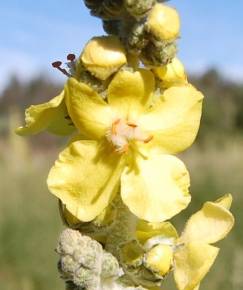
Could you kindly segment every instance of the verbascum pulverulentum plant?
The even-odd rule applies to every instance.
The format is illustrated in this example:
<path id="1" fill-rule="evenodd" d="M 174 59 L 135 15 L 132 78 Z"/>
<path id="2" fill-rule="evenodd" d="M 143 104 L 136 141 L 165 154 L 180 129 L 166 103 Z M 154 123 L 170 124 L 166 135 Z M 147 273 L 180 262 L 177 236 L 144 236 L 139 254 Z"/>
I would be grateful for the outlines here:
<path id="1" fill-rule="evenodd" d="M 213 244 L 222 239 L 228 234 L 235 222 L 230 210 L 232 199 L 230 193 L 215 202 L 206 202 L 201 210 L 194 214 L 188 221 L 180 236 L 169 220 L 187 207 L 191 200 L 189 191 L 190 181 L 189 174 L 184 163 L 175 155 L 189 148 L 196 138 L 200 123 L 203 95 L 188 82 L 184 66 L 176 56 L 176 41 L 180 34 L 180 20 L 177 10 L 157 0 L 136 0 L 86 0 L 84 2 L 94 16 L 101 18 L 107 35 L 93 37 L 86 45 L 78 58 L 73 54 L 67 55 L 67 68 L 62 67 L 62 62 L 56 61 L 52 65 L 67 76 L 67 80 L 62 91 L 58 96 L 43 104 L 32 106 L 26 110 L 26 125 L 17 129 L 19 135 L 36 134 L 44 130 L 56 134 L 70 137 L 68 144 L 51 169 L 47 181 L 50 192 L 58 198 L 60 214 L 67 227 L 60 236 L 57 252 L 60 256 L 58 268 L 68 290 L 149 289 L 163 289 L 163 281 L 170 273 L 174 274 L 176 285 L 179 290 L 199 290 L 200 283 L 212 265 L 219 251 Z"/>

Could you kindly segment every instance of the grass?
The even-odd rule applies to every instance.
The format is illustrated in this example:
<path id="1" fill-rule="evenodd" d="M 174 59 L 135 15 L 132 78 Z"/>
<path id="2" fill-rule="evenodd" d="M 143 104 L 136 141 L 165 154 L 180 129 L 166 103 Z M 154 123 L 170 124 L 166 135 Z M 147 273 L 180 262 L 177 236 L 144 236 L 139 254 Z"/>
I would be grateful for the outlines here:
<path id="1" fill-rule="evenodd" d="M 31 153 L 25 142 L 14 138 L 8 142 L 0 144 L 1 155 L 0 160 L 0 271 L 1 290 L 43 290 L 64 289 L 62 282 L 59 280 L 56 268 L 57 257 L 54 251 L 58 235 L 62 227 L 58 214 L 56 201 L 48 192 L 46 185 L 46 179 L 49 169 L 55 158 L 57 152 L 51 152 Z M 225 240 L 219 244 L 221 251 L 216 263 L 202 284 L 201 290 L 243 290 L 243 278 L 242 274 L 243 264 L 243 180 L 242 175 L 243 169 L 242 140 L 236 137 L 222 144 L 208 143 L 201 148 L 195 146 L 181 157 L 187 165 L 191 174 L 192 185 L 191 190 L 193 198 L 191 206 L 180 216 L 175 219 L 175 223 L 181 225 L 191 213 L 200 208 L 203 202 L 207 200 L 213 200 L 225 193 L 232 191 L 234 198 L 233 212 L 236 218 L 236 225 L 231 235 Z M 176 289 L 170 287 L 170 283 L 165 283 L 165 289 Z"/>

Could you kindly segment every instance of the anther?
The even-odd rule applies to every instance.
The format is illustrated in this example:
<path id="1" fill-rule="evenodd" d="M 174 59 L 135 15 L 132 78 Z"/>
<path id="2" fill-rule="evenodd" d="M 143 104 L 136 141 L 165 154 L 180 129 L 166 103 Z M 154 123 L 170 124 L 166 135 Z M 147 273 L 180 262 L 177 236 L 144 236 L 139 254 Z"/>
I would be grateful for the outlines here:
<path id="1" fill-rule="evenodd" d="M 60 67 L 62 64 L 62 62 L 60 61 L 56 61 L 52 63 L 52 66 L 55 68 L 60 68 Z"/>
<path id="2" fill-rule="evenodd" d="M 67 60 L 73 62 L 76 58 L 75 54 L 68 54 L 67 56 Z"/>
<path id="3" fill-rule="evenodd" d="M 60 61 L 56 61 L 52 63 L 52 66 L 57 69 L 61 72 L 68 77 L 72 77 L 72 75 L 68 73 L 65 69 L 61 68 L 62 62 Z"/>
<path id="4" fill-rule="evenodd" d="M 131 123 L 127 123 L 128 126 L 134 128 L 138 127 L 137 126 L 136 124 Z"/>
<path id="5" fill-rule="evenodd" d="M 151 135 L 145 139 L 144 142 L 146 144 L 150 142 L 153 138 L 153 136 Z"/>

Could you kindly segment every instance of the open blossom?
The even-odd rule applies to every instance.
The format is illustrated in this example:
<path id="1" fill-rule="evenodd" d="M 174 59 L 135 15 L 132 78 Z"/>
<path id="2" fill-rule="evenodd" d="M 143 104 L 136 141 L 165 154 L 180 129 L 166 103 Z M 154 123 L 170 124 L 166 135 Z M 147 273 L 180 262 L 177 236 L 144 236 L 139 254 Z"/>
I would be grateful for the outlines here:
<path id="1" fill-rule="evenodd" d="M 158 224 L 142 222 L 139 223 L 137 229 L 137 237 L 145 249 L 151 246 L 151 250 L 146 253 L 145 260 L 145 264 L 150 270 L 155 272 L 161 276 L 165 275 L 172 269 L 174 273 L 174 277 L 179 290 L 194 290 L 199 289 L 200 283 L 212 266 L 219 252 L 219 248 L 211 245 L 226 237 L 234 225 L 234 218 L 229 210 L 232 202 L 232 197 L 228 194 L 219 199 L 214 202 L 206 202 L 200 210 L 190 217 L 181 236 L 178 238 L 174 227 L 169 223 L 162 223 Z"/>
<path id="2" fill-rule="evenodd" d="M 190 201 L 189 189 L 189 175 L 182 161 L 172 155 L 182 151 L 192 144 L 197 133 L 200 121 L 203 95 L 190 84 L 175 86 L 165 90 L 157 102 L 152 105 L 155 91 L 154 78 L 153 74 L 147 69 L 140 69 L 136 71 L 122 70 L 117 73 L 111 81 L 107 90 L 107 100 L 105 100 L 91 87 L 73 78 L 69 79 L 65 87 L 65 99 L 68 112 L 75 126 L 83 137 L 77 136 L 60 155 L 50 172 L 48 179 L 48 185 L 51 192 L 59 198 L 70 212 L 81 221 L 91 221 L 103 211 L 114 197 L 120 187 L 121 199 L 135 215 L 142 219 L 157 222 L 166 220 L 177 214 L 187 206 Z"/>

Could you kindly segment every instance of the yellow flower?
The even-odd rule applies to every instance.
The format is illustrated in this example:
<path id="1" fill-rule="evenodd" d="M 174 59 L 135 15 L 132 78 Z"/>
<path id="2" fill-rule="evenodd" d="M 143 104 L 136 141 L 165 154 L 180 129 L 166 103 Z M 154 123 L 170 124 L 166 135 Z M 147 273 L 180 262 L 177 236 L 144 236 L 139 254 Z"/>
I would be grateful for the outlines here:
<path id="1" fill-rule="evenodd" d="M 91 221 L 106 208 L 120 187 L 122 200 L 135 215 L 142 219 L 155 222 L 167 220 L 178 213 L 186 207 L 190 201 L 189 189 L 189 175 L 182 161 L 171 155 L 184 150 L 194 141 L 200 122 L 202 99 L 202 94 L 189 84 L 182 86 L 176 86 L 166 90 L 155 105 L 151 106 L 154 90 L 154 78 L 152 73 L 145 69 L 140 69 L 134 72 L 124 70 L 117 73 L 109 85 L 107 93 L 107 102 L 90 87 L 70 77 L 65 88 L 67 108 L 73 122 L 86 139 L 73 141 L 60 155 L 59 159 L 51 170 L 48 179 L 48 185 L 51 192 L 62 200 L 68 211 L 82 221 Z"/>
<path id="2" fill-rule="evenodd" d="M 187 83 L 187 78 L 183 64 L 182 64 L 178 58 L 174 58 L 171 63 L 167 65 L 159 67 L 154 68 L 153 71 L 157 77 L 161 80 L 161 86 L 164 88 L 168 88 L 174 85 L 178 85 Z"/>
<path id="3" fill-rule="evenodd" d="M 82 53 L 81 58 L 82 63 L 88 71 L 96 77 L 102 80 L 106 79 L 115 72 L 123 65 L 127 62 L 125 50 L 118 38 L 114 36 L 104 36 L 102 37 L 95 37 L 90 40 L 85 47 Z"/>
<path id="4" fill-rule="evenodd" d="M 207 273 L 213 264 L 217 256 L 219 249 L 211 244 L 215 243 L 224 238 L 232 228 L 234 224 L 234 218 L 229 210 L 232 202 L 232 198 L 229 194 L 224 196 L 220 199 L 214 202 L 206 202 L 200 211 L 191 216 L 187 223 L 185 228 L 180 238 L 173 241 L 168 233 L 168 224 L 165 231 L 161 223 L 161 230 L 156 233 L 157 237 L 155 236 L 147 240 L 139 241 L 148 245 L 153 246 L 153 243 L 158 243 L 148 252 L 147 256 L 151 258 L 146 261 L 147 265 L 151 270 L 160 274 L 166 274 L 166 269 L 169 270 L 173 266 L 175 281 L 179 290 L 194 290 L 199 289 L 200 283 Z M 151 232 L 151 226 L 146 228 L 142 227 L 148 237 Z M 141 236 L 141 229 L 137 228 L 138 238 Z M 171 249 L 173 249 L 173 254 L 171 254 Z"/>
<path id="5" fill-rule="evenodd" d="M 211 245 L 224 238 L 231 230 L 234 224 L 234 217 L 229 211 L 232 201 L 232 196 L 228 194 L 222 198 L 214 202 L 206 202 L 200 211 L 190 217 L 182 234 L 182 235 L 178 241 L 178 247 L 174 255 L 174 277 L 179 290 L 192 290 L 199 289 L 199 284 L 213 264 L 219 252 L 219 248 Z"/>
<path id="6" fill-rule="evenodd" d="M 159 40 L 170 41 L 175 39 L 179 36 L 180 28 L 180 19 L 178 14 L 176 10 L 170 7 L 163 4 L 157 3 L 159 4 L 154 5 L 148 16 L 147 22 L 146 23 L 146 27 L 147 31 L 151 33 Z"/>
<path id="7" fill-rule="evenodd" d="M 48 102 L 42 104 L 34 105 L 30 106 L 25 113 L 25 119 L 26 125 L 16 129 L 16 133 L 20 135 L 25 135 L 36 134 L 44 130 L 46 130 L 54 134 L 61 135 L 68 135 L 72 133 L 75 129 L 70 118 L 69 118 L 67 110 L 64 99 L 64 92 L 61 92 L 61 94 L 52 99 Z"/>

